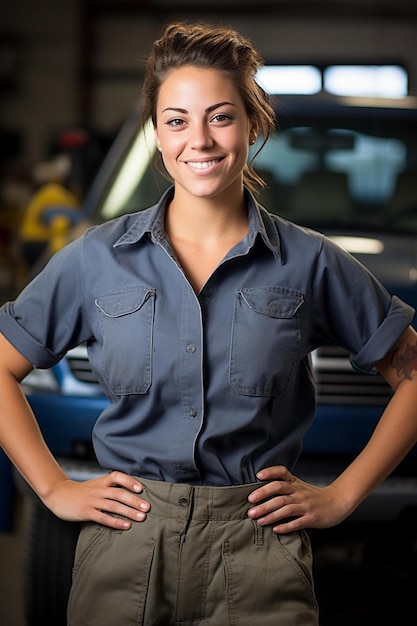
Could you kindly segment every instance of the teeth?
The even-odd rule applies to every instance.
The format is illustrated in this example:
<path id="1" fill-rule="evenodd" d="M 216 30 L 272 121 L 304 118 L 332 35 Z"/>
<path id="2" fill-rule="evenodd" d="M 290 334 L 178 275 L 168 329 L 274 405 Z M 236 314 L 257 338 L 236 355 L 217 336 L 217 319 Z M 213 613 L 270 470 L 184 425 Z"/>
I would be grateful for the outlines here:
<path id="1" fill-rule="evenodd" d="M 188 165 L 196 169 L 206 169 L 210 167 L 218 162 L 217 158 L 216 160 L 214 160 L 203 162 L 188 162 Z"/>

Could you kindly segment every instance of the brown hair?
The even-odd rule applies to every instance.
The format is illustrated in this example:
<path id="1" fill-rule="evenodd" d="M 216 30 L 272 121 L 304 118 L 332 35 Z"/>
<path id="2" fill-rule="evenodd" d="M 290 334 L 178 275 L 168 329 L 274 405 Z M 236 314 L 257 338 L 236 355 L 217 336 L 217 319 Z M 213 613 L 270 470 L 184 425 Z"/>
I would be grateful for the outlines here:
<path id="1" fill-rule="evenodd" d="M 256 155 L 263 147 L 275 126 L 275 115 L 269 96 L 254 79 L 256 73 L 265 62 L 249 40 L 230 27 L 216 26 L 205 23 L 190 23 L 180 22 L 168 25 L 159 39 L 155 41 L 151 52 L 147 59 L 142 96 L 142 124 L 151 119 L 156 127 L 156 106 L 160 88 L 169 71 L 188 65 L 218 70 L 227 73 L 233 82 L 243 101 L 248 115 L 254 122 L 263 139 L 262 144 L 243 172 L 244 182 L 249 189 L 256 191 L 257 186 L 264 187 L 265 183 L 252 167 L 252 163 Z"/>

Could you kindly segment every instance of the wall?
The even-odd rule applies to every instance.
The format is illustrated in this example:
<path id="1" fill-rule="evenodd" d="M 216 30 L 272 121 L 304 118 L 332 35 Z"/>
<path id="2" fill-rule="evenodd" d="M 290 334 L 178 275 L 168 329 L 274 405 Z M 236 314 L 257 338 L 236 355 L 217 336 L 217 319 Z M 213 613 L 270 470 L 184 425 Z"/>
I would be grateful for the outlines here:
<path id="1" fill-rule="evenodd" d="M 2 16 L 1 32 L 15 36 L 19 62 L 15 74 L 15 89 L 4 94 L 0 104 L 0 113 L 3 127 L 20 130 L 23 137 L 23 150 L 15 166 L 26 166 L 44 156 L 46 142 L 56 130 L 82 120 L 82 113 L 87 112 L 94 127 L 110 133 L 116 130 L 122 121 L 139 100 L 142 60 L 153 40 L 159 33 L 164 19 L 154 12 L 131 14 L 102 14 L 90 23 L 90 29 L 86 34 L 81 11 L 82 4 L 74 0 L 30 0 L 11 0 Z M 417 22 L 405 13 L 392 16 L 365 14 L 358 18 L 352 12 L 335 16 L 311 12 L 295 17 L 294 13 L 255 15 L 237 11 L 227 13 L 218 11 L 209 15 L 207 19 L 231 23 L 254 40 L 268 62 L 346 60 L 373 62 L 390 61 L 407 63 L 410 74 L 410 91 L 417 95 L 417 57 L 414 50 L 417 37 Z M 189 17 L 186 12 L 176 11 L 172 18 Z M 90 78 L 80 82 L 82 68 Z"/>

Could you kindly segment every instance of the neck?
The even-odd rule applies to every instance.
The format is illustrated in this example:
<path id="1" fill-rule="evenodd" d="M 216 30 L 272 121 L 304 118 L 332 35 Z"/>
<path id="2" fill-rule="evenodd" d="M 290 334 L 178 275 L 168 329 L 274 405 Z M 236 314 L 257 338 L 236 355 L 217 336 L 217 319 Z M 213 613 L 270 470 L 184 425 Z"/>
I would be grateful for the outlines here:
<path id="1" fill-rule="evenodd" d="M 165 228 L 168 236 L 172 238 L 179 237 L 183 240 L 189 239 L 193 241 L 197 238 L 201 241 L 229 239 L 244 236 L 247 230 L 247 211 L 244 199 L 244 194 L 227 193 L 211 198 L 201 198 L 184 193 L 176 188 L 173 200 L 167 208 L 165 220 Z"/>
<path id="2" fill-rule="evenodd" d="M 212 199 L 193 197 L 181 194 L 176 192 L 171 204 L 167 208 L 165 219 L 165 230 L 178 260 L 195 292 L 198 293 L 227 253 L 240 241 L 246 236 L 248 228 L 248 219 L 243 194 L 226 199 L 217 197 Z"/>

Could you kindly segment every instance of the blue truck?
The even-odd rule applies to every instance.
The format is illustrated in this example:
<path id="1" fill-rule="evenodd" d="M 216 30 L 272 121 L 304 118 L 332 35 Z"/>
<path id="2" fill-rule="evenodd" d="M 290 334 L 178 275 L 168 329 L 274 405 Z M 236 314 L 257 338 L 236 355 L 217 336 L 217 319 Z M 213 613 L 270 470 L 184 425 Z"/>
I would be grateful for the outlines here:
<path id="1" fill-rule="evenodd" d="M 314 95 L 280 96 L 276 99 L 278 129 L 254 163 L 268 184 L 258 198 L 269 210 L 298 223 L 324 232 L 366 265 L 390 291 L 417 308 L 417 99 L 410 96 L 393 99 L 336 96 L 322 92 Z M 347 465 L 366 443 L 392 392 L 379 375 L 365 375 L 351 368 L 348 354 L 337 347 L 327 347 L 312 354 L 317 390 L 317 410 L 315 420 L 304 441 L 304 448 L 295 472 L 318 485 L 326 484 Z M 85 345 L 70 351 L 53 369 L 33 371 L 22 383 L 49 447 L 72 478 L 82 480 L 101 474 L 90 442 L 95 420 L 108 403 L 90 369 Z M 19 489 L 30 504 L 26 533 L 25 599 L 28 624 L 65 623 L 65 607 L 70 581 L 72 559 L 79 526 L 56 519 L 41 503 L 12 468 L 4 454 L 0 458 L 0 528 L 4 533 L 13 529 L 13 496 Z M 125 123 L 108 154 L 88 195 L 77 231 L 125 213 L 141 210 L 153 204 L 170 182 L 152 166 L 155 147 L 152 132 L 140 132 L 137 114 L 133 114 Z M 417 452 L 414 448 L 401 465 L 355 512 L 351 519 L 375 523 L 391 521 L 405 515 L 415 516 L 417 509 Z"/>

